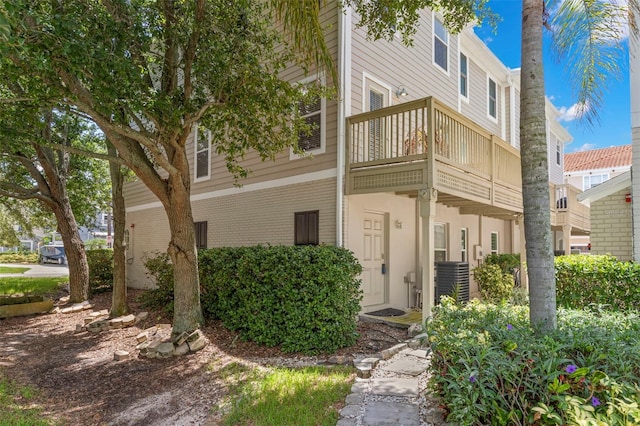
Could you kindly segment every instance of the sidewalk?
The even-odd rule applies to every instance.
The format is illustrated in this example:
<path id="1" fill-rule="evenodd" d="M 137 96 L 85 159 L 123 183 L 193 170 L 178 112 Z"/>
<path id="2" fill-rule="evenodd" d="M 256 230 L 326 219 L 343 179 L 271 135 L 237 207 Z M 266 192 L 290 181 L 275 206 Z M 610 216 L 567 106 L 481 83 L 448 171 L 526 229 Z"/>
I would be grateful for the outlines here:
<path id="1" fill-rule="evenodd" d="M 21 274 L 0 274 L 0 277 L 12 277 L 16 276 L 20 277 L 52 277 L 65 276 L 69 275 L 68 267 L 64 265 L 46 264 L 0 264 L 0 266 L 13 267 L 21 267 L 30 268 L 29 270 Z"/>
<path id="2" fill-rule="evenodd" d="M 428 395 L 427 389 L 428 371 L 430 356 L 429 350 L 424 348 L 413 349 L 409 348 L 407 342 L 382 352 L 382 358 L 375 357 L 354 361 L 359 375 L 352 387 L 352 392 L 346 399 L 346 405 L 341 411 L 341 417 L 336 426 L 421 426 L 426 425 L 443 426 L 447 425 L 436 400 Z M 385 355 L 389 356 L 386 360 Z"/>

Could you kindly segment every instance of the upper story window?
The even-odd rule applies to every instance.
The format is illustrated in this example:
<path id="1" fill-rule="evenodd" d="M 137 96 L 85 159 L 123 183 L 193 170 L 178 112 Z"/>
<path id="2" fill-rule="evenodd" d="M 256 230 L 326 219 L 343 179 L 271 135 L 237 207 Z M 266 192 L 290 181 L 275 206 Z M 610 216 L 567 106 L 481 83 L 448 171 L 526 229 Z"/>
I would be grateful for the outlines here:
<path id="1" fill-rule="evenodd" d="M 556 141 L 556 163 L 557 165 L 561 165 L 561 160 L 562 156 L 561 151 L 561 142 L 557 140 Z"/>
<path id="2" fill-rule="evenodd" d="M 583 190 L 585 191 L 602 183 L 609 179 L 609 174 L 605 173 L 603 174 L 592 175 L 584 176 L 583 179 Z"/>
<path id="3" fill-rule="evenodd" d="M 310 132 L 301 132 L 298 137 L 298 147 L 306 153 L 318 154 L 325 152 L 325 132 L 326 100 L 316 95 L 307 98 L 298 102 L 298 109 L 301 117 L 310 127 Z M 302 84 L 311 84 L 317 80 L 317 77 L 301 81 Z"/>
<path id="4" fill-rule="evenodd" d="M 491 77 L 488 80 L 488 114 L 492 119 L 497 119 L 497 86 L 495 81 Z"/>
<path id="5" fill-rule="evenodd" d="M 464 98 L 468 100 L 469 95 L 468 92 L 469 91 L 468 84 L 468 59 L 466 55 L 460 53 L 460 59 L 459 63 L 460 73 L 460 83 L 459 81 L 460 89 L 460 95 Z"/>
<path id="6" fill-rule="evenodd" d="M 367 135 L 368 151 L 369 160 L 384 158 L 386 136 L 387 129 L 385 120 L 380 118 L 369 120 L 369 126 Z M 364 107 L 364 111 L 374 111 L 385 107 L 389 105 L 389 89 L 381 84 L 366 76 L 364 80 L 366 95 Z"/>
<path id="7" fill-rule="evenodd" d="M 199 124 L 195 128 L 194 157 L 195 155 L 194 161 L 195 165 L 194 170 L 194 182 L 202 181 L 210 178 L 211 164 L 211 133 Z"/>
<path id="8" fill-rule="evenodd" d="M 448 72 L 448 58 L 449 36 L 448 32 L 441 20 L 434 16 L 433 25 L 433 62 L 443 69 L 444 71 Z"/>

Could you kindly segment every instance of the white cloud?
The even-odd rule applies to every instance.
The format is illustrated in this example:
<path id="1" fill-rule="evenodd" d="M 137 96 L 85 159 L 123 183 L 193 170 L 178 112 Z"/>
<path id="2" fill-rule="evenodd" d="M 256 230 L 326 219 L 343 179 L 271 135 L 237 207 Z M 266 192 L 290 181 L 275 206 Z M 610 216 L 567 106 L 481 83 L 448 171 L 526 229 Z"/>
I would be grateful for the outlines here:
<path id="1" fill-rule="evenodd" d="M 597 145 L 593 143 L 585 143 L 577 148 L 574 152 L 579 152 L 592 150 L 597 148 Z"/>
<path id="2" fill-rule="evenodd" d="M 569 122 L 579 118 L 588 110 L 588 107 L 583 104 L 577 103 L 569 107 L 561 107 L 557 110 L 561 113 L 558 117 L 558 121 L 563 122 Z"/>
<path id="3" fill-rule="evenodd" d="M 488 45 L 494 41 L 494 39 L 493 38 L 489 36 L 490 37 L 486 37 L 483 41 L 485 45 Z"/>

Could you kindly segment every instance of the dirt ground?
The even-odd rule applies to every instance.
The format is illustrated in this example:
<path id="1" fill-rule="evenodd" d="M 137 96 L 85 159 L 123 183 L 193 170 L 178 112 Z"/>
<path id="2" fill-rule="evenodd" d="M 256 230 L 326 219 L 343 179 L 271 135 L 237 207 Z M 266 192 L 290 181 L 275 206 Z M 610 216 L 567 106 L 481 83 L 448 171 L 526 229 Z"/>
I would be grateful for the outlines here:
<path id="1" fill-rule="evenodd" d="M 30 385 L 39 390 L 35 403 L 44 408 L 44 413 L 68 425 L 216 425 L 216 416 L 210 412 L 225 395 L 227 391 L 218 371 L 230 362 L 256 363 L 262 365 L 302 366 L 323 362 L 332 355 L 350 355 L 357 356 L 374 353 L 406 339 L 407 330 L 378 323 L 362 322 L 358 324 L 359 340 L 351 347 L 341 349 L 335 353 L 312 357 L 280 352 L 279 348 L 269 348 L 240 340 L 236 333 L 226 330 L 219 321 L 210 321 L 203 330 L 211 343 L 196 354 L 166 359 L 148 359 L 138 357 L 135 336 L 146 328 L 156 324 L 170 322 L 167 318 L 157 312 L 151 312 L 147 319 L 132 327 L 93 334 L 85 332 L 75 334 L 76 324 L 81 324 L 90 311 L 68 314 L 52 314 L 4 319 L 0 319 L 0 369 L 4 375 L 24 385 Z M 94 310 L 109 309 L 112 293 L 102 293 L 93 298 Z M 129 301 L 134 314 L 143 310 L 136 301 L 137 292 L 129 290 Z M 115 350 L 124 350 L 132 354 L 127 361 L 114 361 Z"/>

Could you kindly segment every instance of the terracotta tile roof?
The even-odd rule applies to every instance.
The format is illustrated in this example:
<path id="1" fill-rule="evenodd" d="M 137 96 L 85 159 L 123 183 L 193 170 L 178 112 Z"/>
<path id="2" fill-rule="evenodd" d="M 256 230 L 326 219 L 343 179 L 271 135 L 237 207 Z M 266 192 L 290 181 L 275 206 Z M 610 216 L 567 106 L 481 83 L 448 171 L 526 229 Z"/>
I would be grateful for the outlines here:
<path id="1" fill-rule="evenodd" d="M 630 145 L 616 146 L 607 148 L 564 154 L 564 168 L 565 172 L 603 169 L 612 169 L 617 167 L 628 166 L 632 166 L 632 149 Z"/>

